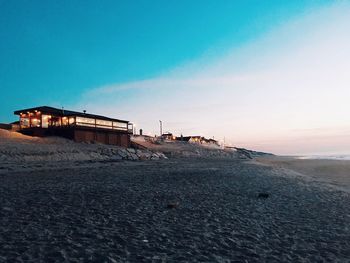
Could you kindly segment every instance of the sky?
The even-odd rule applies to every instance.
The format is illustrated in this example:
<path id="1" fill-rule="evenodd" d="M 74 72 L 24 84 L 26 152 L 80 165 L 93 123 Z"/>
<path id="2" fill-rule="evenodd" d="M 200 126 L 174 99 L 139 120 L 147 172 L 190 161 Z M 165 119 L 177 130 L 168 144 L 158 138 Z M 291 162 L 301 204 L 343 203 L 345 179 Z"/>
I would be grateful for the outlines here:
<path id="1" fill-rule="evenodd" d="M 179 135 L 201 135 L 214 138 L 227 144 L 280 154 L 350 154 L 350 50 L 350 2 L 346 1 L 167 1 L 19 1 L 0 0 L 0 122 L 16 121 L 13 111 L 22 108 L 45 105 L 100 114 L 132 121 L 148 135 L 159 134 L 159 120 L 163 121 L 163 130 Z"/>

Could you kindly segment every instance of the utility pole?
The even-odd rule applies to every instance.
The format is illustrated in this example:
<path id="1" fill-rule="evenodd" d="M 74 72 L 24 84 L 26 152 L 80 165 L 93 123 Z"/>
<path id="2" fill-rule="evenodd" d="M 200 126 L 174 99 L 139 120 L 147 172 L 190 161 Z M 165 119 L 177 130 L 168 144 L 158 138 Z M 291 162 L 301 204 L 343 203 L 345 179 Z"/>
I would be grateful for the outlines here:
<path id="1" fill-rule="evenodd" d="M 160 126 L 160 135 L 161 137 L 163 133 L 162 130 L 162 122 L 163 121 L 159 120 Z"/>

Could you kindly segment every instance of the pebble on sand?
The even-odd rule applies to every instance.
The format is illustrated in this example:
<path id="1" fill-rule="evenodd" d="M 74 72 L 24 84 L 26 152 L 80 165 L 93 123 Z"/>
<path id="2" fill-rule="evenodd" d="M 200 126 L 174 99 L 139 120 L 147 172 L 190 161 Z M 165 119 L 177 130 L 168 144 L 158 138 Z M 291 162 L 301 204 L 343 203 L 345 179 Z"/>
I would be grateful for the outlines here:
<path id="1" fill-rule="evenodd" d="M 171 202 L 173 203 L 169 203 L 167 206 L 168 209 L 174 209 L 179 207 L 179 202 Z"/>
<path id="2" fill-rule="evenodd" d="M 269 193 L 259 193 L 257 197 L 261 199 L 266 199 L 270 196 Z"/>

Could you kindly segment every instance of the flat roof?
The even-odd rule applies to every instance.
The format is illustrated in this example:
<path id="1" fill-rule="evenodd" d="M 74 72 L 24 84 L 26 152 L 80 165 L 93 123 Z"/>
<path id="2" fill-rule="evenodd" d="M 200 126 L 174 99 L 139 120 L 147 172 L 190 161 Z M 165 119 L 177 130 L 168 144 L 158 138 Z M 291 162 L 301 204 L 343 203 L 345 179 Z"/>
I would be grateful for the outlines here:
<path id="1" fill-rule="evenodd" d="M 90 118 L 105 120 L 112 121 L 116 121 L 120 122 L 129 123 L 129 121 L 119 119 L 111 118 L 104 116 L 92 114 L 81 112 L 73 111 L 64 109 L 60 109 L 52 107 L 46 106 L 40 106 L 38 107 L 29 108 L 15 111 L 14 112 L 15 115 L 20 115 L 20 113 L 28 112 L 32 112 L 36 110 L 46 114 L 49 114 L 61 116 L 76 116 Z"/>

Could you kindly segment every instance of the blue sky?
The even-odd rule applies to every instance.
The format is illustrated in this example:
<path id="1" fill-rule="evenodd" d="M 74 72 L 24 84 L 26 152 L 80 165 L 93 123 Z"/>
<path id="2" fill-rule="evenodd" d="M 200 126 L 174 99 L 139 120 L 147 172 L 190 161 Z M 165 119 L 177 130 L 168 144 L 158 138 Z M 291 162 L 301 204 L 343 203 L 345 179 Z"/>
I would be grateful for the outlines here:
<path id="1" fill-rule="evenodd" d="M 178 1 L 12 1 L 0 0 L 0 86 L 2 90 L 0 118 L 4 122 L 12 118 L 11 113 L 14 109 L 41 104 L 53 104 L 60 106 L 74 103 L 84 91 L 103 85 L 150 78 L 192 60 L 213 49 L 216 53 L 224 52 L 226 48 L 243 44 L 262 34 L 266 31 L 301 12 L 323 3 L 322 1 Z"/>
<path id="2" fill-rule="evenodd" d="M 268 129 L 254 126 L 261 118 L 254 107 L 251 112 L 228 105 L 242 101 L 249 103 L 265 96 L 270 98 L 266 105 L 262 105 L 264 114 L 270 114 L 272 102 L 278 106 L 283 97 L 278 102 L 270 100 L 279 93 L 272 84 L 280 83 L 276 75 L 282 76 L 298 67 L 297 62 L 307 66 L 308 61 L 296 60 L 298 56 L 305 57 L 314 52 L 303 53 L 314 42 L 319 51 L 313 58 L 319 57 L 322 62 L 332 45 L 345 35 L 343 31 L 327 34 L 348 21 L 344 12 L 348 6 L 345 2 L 323 1 L 124 1 L 0 1 L 0 79 L 1 95 L 0 122 L 15 120 L 12 113 L 15 109 L 40 105 L 50 105 L 111 115 L 132 120 L 151 134 L 156 132 L 158 119 L 162 118 L 169 130 L 179 133 L 199 133 L 221 139 L 225 136 L 232 144 L 245 145 L 259 149 L 285 153 L 297 153 L 296 148 L 285 152 L 273 145 L 277 143 L 286 147 L 298 138 L 289 138 L 288 130 L 321 130 L 321 134 L 330 130 L 342 131 L 347 136 L 348 126 L 341 117 L 338 122 L 315 122 L 312 126 L 307 119 L 295 123 L 280 133 L 277 141 L 270 141 Z M 194 115 L 217 119 L 226 125 L 218 132 L 203 124 L 206 120 Z M 269 127 L 284 125 L 281 119 L 292 115 L 289 109 L 282 109 L 283 116 L 271 116 Z M 307 98 L 320 96 L 315 93 L 315 84 L 306 76 L 303 82 L 296 84 L 314 95 Z M 300 152 L 343 152 L 338 147 L 332 148 L 330 142 L 325 146 L 314 150 L 311 146 Z M 293 101 L 301 109 L 307 110 L 308 101 Z M 257 90 L 253 79 L 259 79 L 265 89 Z M 226 123 L 239 121 L 247 130 Z M 291 85 L 285 85 L 285 95 L 296 88 Z M 279 72 L 278 61 L 284 61 L 285 71 Z M 329 38 L 335 41 L 323 46 L 318 45 Z M 269 68 L 269 74 L 262 75 L 261 68 Z M 328 85 L 319 98 L 327 97 Z M 289 96 L 299 98 L 300 91 Z M 258 119 L 247 124 L 247 118 Z M 295 71 L 299 78 L 303 79 L 301 72 Z M 250 80 L 241 82 L 244 75 Z M 247 137 L 252 128 L 256 132 Z M 336 71 L 332 77 L 339 80 Z M 320 69 L 317 76 L 327 69 Z M 334 103 L 340 102 L 335 96 Z M 232 95 L 232 100 L 224 101 Z M 297 114 L 292 118 L 299 119 Z"/>

